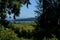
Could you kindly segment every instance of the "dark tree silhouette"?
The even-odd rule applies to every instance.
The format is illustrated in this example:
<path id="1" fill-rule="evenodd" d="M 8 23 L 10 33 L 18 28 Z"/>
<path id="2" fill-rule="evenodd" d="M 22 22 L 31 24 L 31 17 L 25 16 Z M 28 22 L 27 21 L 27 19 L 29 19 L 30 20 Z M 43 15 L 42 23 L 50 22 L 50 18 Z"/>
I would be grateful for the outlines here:
<path id="1" fill-rule="evenodd" d="M 58 39 L 59 40 L 60 40 L 60 34 L 58 24 L 58 17 L 59 13 L 57 13 L 57 7 L 59 9 L 57 6 L 57 0 L 38 0 L 39 2 L 38 3 L 39 7 L 38 5 L 37 8 L 39 10 L 35 11 L 38 15 L 38 17 L 37 21 L 38 19 L 37 24 L 35 31 L 34 36 L 36 39 L 37 40 L 43 40 L 44 37 L 49 38 L 53 38 L 52 34 L 55 35 Z M 43 8 L 42 10 L 40 9 Z M 42 7 L 41 5 L 42 3 Z M 39 30 L 40 30 L 40 31 L 39 32 Z"/>

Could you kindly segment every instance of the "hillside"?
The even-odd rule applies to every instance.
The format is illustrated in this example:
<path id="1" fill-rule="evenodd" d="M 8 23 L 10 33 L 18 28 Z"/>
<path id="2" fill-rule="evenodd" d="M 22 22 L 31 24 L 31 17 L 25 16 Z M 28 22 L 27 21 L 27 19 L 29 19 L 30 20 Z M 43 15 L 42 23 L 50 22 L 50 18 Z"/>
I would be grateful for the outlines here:
<path id="1" fill-rule="evenodd" d="M 17 19 L 14 21 L 36 21 L 36 18 L 23 18 L 21 19 Z"/>

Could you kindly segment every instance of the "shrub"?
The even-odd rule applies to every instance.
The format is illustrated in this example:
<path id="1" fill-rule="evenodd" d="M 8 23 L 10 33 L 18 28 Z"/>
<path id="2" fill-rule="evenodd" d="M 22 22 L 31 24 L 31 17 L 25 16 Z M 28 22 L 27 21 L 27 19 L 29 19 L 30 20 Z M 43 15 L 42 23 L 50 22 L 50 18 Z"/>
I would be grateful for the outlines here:
<path id="1" fill-rule="evenodd" d="M 0 25 L 0 40 L 18 40 L 20 39 L 16 36 L 18 35 L 13 32 L 15 31 L 10 30 L 12 29 L 4 28 L 5 27 Z"/>

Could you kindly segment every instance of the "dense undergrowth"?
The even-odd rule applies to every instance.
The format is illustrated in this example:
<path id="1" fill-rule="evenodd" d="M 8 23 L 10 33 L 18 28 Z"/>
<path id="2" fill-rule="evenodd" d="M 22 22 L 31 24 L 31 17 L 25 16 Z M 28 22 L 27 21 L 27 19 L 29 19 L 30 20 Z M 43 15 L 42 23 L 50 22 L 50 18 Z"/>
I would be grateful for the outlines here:
<path id="1" fill-rule="evenodd" d="M 0 40 L 19 40 L 19 38 L 18 38 L 16 33 L 14 33 L 14 31 L 10 29 L 3 27 L 5 26 L 0 25 Z"/>
<path id="2" fill-rule="evenodd" d="M 3 25 L 0 25 L 0 40 L 32 40 L 31 36 L 30 38 L 29 36 L 34 29 L 34 27 L 32 27 L 33 23 L 29 23 L 25 22 L 26 23 L 10 23 L 9 22 L 8 27 L 4 27 Z M 35 25 L 35 24 L 34 23 L 34 25 Z"/>
<path id="3" fill-rule="evenodd" d="M 34 22 L 22 22 L 18 23 L 20 22 L 16 23 L 12 23 L 10 22 L 7 27 L 5 27 L 2 25 L 0 25 L 0 40 L 35 40 L 34 36 L 33 38 L 35 32 L 36 33 L 38 32 L 33 30 L 35 30 L 35 27 L 36 23 Z M 55 37 L 51 39 L 49 39 L 50 40 L 57 40 Z M 44 40 L 48 40 L 48 39 L 44 38 Z"/>

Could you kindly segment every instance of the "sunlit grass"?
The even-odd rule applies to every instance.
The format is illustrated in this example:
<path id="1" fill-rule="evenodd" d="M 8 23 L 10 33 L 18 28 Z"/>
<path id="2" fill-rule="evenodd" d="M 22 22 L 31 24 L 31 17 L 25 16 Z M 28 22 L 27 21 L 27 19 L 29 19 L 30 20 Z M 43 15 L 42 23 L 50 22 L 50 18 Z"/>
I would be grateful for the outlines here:
<path id="1" fill-rule="evenodd" d="M 12 23 L 14 24 L 10 23 L 9 26 L 12 28 L 19 29 L 21 32 L 23 30 L 28 31 L 28 29 L 31 33 L 35 28 L 34 29 L 33 25 L 37 25 L 33 22 L 21 22 L 19 23 Z"/>

